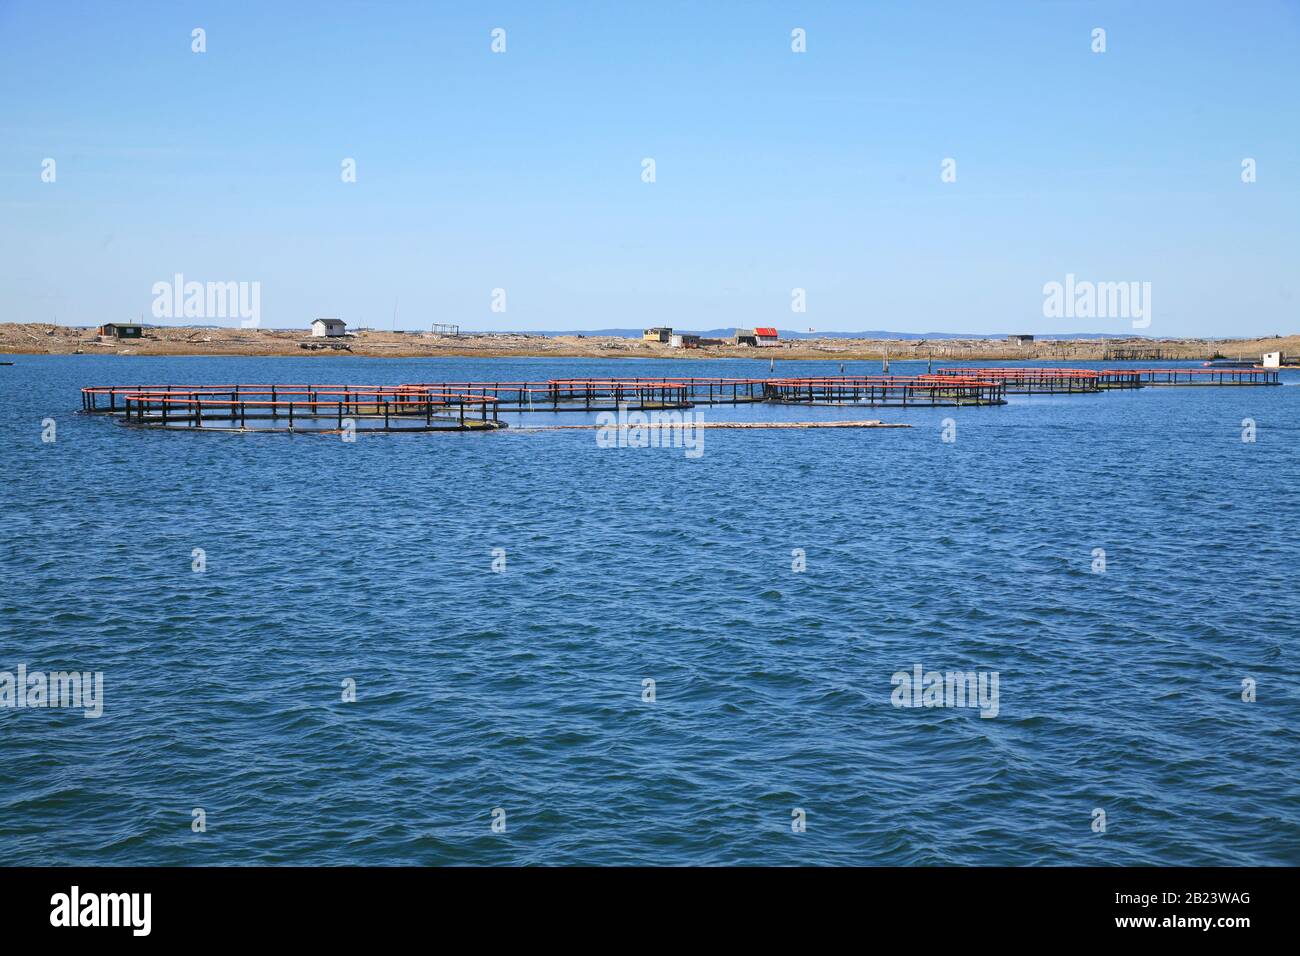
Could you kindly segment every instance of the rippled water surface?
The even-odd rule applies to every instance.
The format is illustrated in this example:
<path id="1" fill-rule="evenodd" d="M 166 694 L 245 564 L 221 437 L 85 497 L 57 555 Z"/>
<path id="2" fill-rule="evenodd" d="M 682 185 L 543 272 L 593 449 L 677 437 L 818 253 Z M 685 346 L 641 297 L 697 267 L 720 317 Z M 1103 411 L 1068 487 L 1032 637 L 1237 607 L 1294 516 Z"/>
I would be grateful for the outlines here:
<path id="1" fill-rule="evenodd" d="M 701 458 L 676 449 L 599 448 L 591 430 L 338 437 L 180 434 L 134 429 L 78 413 L 81 385 L 165 382 L 395 382 L 671 374 L 765 376 L 768 362 L 13 357 L 0 371 L 3 537 L 0 559 L 0 669 L 103 671 L 104 716 L 54 709 L 0 709 L 0 849 L 7 863 L 1300 864 L 1300 695 L 1296 657 L 1300 612 L 1300 372 L 1278 388 L 1168 388 L 1085 396 L 1014 398 L 1004 408 L 835 410 L 706 408 L 706 418 L 874 417 L 915 426 L 899 430 L 707 431 Z M 998 716 L 967 708 L 894 708 L 891 675 L 922 668 L 999 673 Z M 783 374 L 837 373 L 839 363 L 777 363 Z M 1243 418 L 1257 422 L 1258 441 L 1242 442 Z M 505 548 L 506 572 L 492 573 L 493 548 Z M 205 810 L 207 833 L 192 833 L 193 809 Z M 806 811 L 807 832 L 791 832 L 794 808 Z M 957 423 L 956 443 L 940 440 L 945 417 Z M 55 419 L 57 441 L 41 442 L 44 418 Z M 1243 679 L 1257 681 L 1257 701 L 1242 701 Z M 193 549 L 206 552 L 206 572 L 192 571 Z M 1106 573 L 1092 573 L 1096 548 L 1105 549 Z M 494 808 L 505 811 L 506 832 L 492 832 Z"/>

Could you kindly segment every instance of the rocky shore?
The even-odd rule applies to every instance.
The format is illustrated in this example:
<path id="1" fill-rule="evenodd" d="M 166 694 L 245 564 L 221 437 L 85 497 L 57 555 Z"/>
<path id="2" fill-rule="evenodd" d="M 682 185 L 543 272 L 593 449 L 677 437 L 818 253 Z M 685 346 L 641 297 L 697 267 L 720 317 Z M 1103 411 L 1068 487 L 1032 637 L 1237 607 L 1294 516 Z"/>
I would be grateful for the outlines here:
<path id="1" fill-rule="evenodd" d="M 364 330 L 338 339 L 314 338 L 305 330 L 184 327 L 146 327 L 141 339 L 117 339 L 98 336 L 95 329 L 36 323 L 0 323 L 0 354 L 206 355 L 295 356 L 348 354 L 369 357 L 429 357 L 448 356 L 713 359 L 728 358 L 794 360 L 879 360 L 887 354 L 891 361 L 921 360 L 958 361 L 1114 361 L 1119 350 L 1136 350 L 1135 360 L 1204 360 L 1218 356 L 1258 360 L 1266 350 L 1300 356 L 1300 335 L 1254 339 L 1128 339 L 1121 337 L 1099 339 L 1040 340 L 1020 346 L 1003 339 L 876 340 L 872 339 L 818 338 L 783 341 L 771 349 L 718 344 L 690 350 L 615 336 L 548 336 L 524 333 L 463 333 L 458 335 Z"/>

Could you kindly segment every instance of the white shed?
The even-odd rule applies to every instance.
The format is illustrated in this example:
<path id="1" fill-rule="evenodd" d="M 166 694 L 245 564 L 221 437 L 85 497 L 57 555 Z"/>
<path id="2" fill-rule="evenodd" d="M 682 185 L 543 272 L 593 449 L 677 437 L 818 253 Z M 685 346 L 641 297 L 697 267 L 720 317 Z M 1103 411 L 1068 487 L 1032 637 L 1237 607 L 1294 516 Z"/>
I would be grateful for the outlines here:
<path id="1" fill-rule="evenodd" d="M 313 337 L 339 337 L 345 335 L 345 322 L 339 319 L 327 318 L 316 318 L 311 325 L 311 332 Z"/>
<path id="2" fill-rule="evenodd" d="M 1262 362 L 1263 368 L 1280 368 L 1283 364 L 1283 357 L 1281 351 L 1273 351 L 1275 352 L 1264 353 Z"/>

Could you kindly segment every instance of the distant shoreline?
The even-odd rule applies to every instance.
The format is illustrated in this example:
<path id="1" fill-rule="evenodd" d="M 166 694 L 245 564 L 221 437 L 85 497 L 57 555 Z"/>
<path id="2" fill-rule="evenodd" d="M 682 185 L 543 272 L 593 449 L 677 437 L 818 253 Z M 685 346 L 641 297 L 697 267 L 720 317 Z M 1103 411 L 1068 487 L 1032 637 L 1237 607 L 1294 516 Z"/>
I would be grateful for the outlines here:
<path id="1" fill-rule="evenodd" d="M 1217 356 L 1258 360 L 1266 351 L 1281 351 L 1291 357 L 1300 356 L 1300 335 L 1230 340 L 1195 338 L 1149 339 L 1145 338 L 1051 339 L 1018 344 L 996 339 L 876 339 L 812 338 L 783 341 L 772 347 L 713 345 L 690 350 L 618 336 L 546 336 L 524 333 L 467 333 L 453 336 L 431 333 L 366 330 L 341 338 L 313 338 L 308 331 L 171 326 L 145 328 L 141 339 L 106 339 L 93 330 L 38 323 L 0 323 L 0 354 L 21 355 L 62 354 L 93 354 L 135 356 L 197 356 L 304 357 L 326 355 L 378 358 L 481 358 L 674 359 L 680 360 L 879 361 L 886 356 L 892 361 L 1133 361 L 1115 356 L 1121 349 L 1136 352 L 1138 361 L 1206 360 Z"/>

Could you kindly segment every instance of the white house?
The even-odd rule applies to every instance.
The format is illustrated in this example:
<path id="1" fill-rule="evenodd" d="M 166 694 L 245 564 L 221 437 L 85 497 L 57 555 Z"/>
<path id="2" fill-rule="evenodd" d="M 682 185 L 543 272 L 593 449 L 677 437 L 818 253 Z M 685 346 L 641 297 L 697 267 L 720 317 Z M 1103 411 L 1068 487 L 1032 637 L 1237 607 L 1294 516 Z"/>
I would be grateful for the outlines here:
<path id="1" fill-rule="evenodd" d="M 339 337 L 345 335 L 345 322 L 339 319 L 327 318 L 316 318 L 311 325 L 311 332 L 313 337 Z"/>

